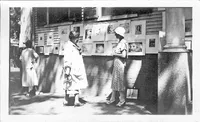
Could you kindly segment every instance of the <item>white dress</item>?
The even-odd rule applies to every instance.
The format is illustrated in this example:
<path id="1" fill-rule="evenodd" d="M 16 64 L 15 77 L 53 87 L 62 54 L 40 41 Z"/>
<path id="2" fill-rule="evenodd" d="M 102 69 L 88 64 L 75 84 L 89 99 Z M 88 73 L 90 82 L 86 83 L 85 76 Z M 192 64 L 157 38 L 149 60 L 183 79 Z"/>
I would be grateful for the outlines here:
<path id="1" fill-rule="evenodd" d="M 82 89 L 87 88 L 88 84 L 86 74 L 85 67 L 84 65 L 82 56 L 77 48 L 77 46 L 70 41 L 69 41 L 65 43 L 64 54 L 64 67 L 69 66 L 67 67 L 71 67 L 71 73 L 70 71 L 71 78 L 72 76 L 71 82 L 70 84 L 66 82 L 63 83 L 65 83 L 64 85 L 64 89 L 67 90 L 78 90 Z M 71 85 L 70 86 L 70 87 L 67 86 Z"/>
<path id="2" fill-rule="evenodd" d="M 38 55 L 34 50 L 30 48 L 27 48 L 23 50 L 21 54 L 20 59 L 22 63 L 22 86 L 25 87 L 31 87 L 35 85 L 38 85 L 38 80 L 35 68 L 35 60 L 38 56 Z"/>

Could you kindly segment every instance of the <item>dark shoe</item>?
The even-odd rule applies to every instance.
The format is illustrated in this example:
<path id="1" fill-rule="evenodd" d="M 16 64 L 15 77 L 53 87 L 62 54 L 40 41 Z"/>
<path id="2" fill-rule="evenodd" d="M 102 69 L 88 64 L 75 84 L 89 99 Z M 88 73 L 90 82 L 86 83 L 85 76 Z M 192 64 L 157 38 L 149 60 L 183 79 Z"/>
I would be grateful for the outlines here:
<path id="1" fill-rule="evenodd" d="M 115 106 L 120 107 L 124 106 L 126 102 L 124 101 L 125 102 L 120 102 Z"/>
<path id="2" fill-rule="evenodd" d="M 83 106 L 85 104 L 78 102 L 76 103 L 74 103 L 74 107 Z"/>
<path id="3" fill-rule="evenodd" d="M 113 101 L 110 100 L 105 103 L 108 105 L 115 104 L 117 102 L 115 100 Z"/>
<path id="4" fill-rule="evenodd" d="M 63 101 L 63 105 L 66 106 L 68 105 L 68 101 L 64 100 Z"/>

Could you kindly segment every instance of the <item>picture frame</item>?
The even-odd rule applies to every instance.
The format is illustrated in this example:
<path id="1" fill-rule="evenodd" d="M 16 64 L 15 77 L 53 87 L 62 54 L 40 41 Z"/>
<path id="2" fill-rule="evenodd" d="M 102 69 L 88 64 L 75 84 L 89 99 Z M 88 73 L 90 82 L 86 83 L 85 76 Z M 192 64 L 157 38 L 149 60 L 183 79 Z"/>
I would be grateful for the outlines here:
<path id="1" fill-rule="evenodd" d="M 71 31 L 77 31 L 75 32 L 79 33 L 79 42 L 81 43 L 83 41 L 84 31 L 83 24 L 74 24 L 72 25 L 71 26 Z"/>
<path id="2" fill-rule="evenodd" d="M 36 46 L 36 52 L 40 54 L 43 54 L 44 52 L 44 46 Z"/>
<path id="3" fill-rule="evenodd" d="M 117 40 L 117 39 L 114 33 L 115 28 L 117 28 L 119 24 L 118 25 L 118 21 L 111 21 L 113 22 L 109 22 L 106 30 L 105 41 L 112 41 Z"/>
<path id="4" fill-rule="evenodd" d="M 109 24 L 106 22 L 102 23 L 99 23 L 93 24 L 92 33 L 92 37 L 91 38 L 93 42 L 96 41 L 104 41 L 105 40 L 105 36 L 107 28 Z"/>
<path id="5" fill-rule="evenodd" d="M 88 56 L 92 55 L 93 51 L 93 45 L 94 47 L 93 43 L 83 43 L 80 45 L 82 50 L 82 55 L 84 56 Z"/>
<path id="6" fill-rule="evenodd" d="M 135 89 L 127 89 L 126 92 L 126 98 L 129 99 L 138 99 L 138 96 L 139 90 L 134 88 Z"/>
<path id="7" fill-rule="evenodd" d="M 146 33 L 146 20 L 142 20 L 138 21 L 132 20 L 131 23 L 131 34 L 132 38 L 137 39 L 145 39 Z"/>
<path id="8" fill-rule="evenodd" d="M 54 33 L 52 32 L 48 32 L 47 35 L 47 41 L 46 45 L 53 45 L 54 41 Z"/>
<path id="9" fill-rule="evenodd" d="M 54 44 L 53 49 L 53 54 L 59 54 L 59 52 L 60 48 L 59 50 L 60 44 Z"/>
<path id="10" fill-rule="evenodd" d="M 105 50 L 104 55 L 111 56 L 112 56 L 112 55 L 114 51 L 115 46 L 117 45 L 117 41 L 106 41 L 105 43 L 104 41 L 105 47 L 104 52 Z"/>
<path id="11" fill-rule="evenodd" d="M 132 35 L 131 30 L 131 23 L 130 22 L 132 21 L 128 20 L 120 20 L 119 22 L 118 20 L 118 25 L 119 27 L 123 27 L 125 30 L 124 39 L 128 41 L 131 41 L 132 37 L 130 36 Z"/>
<path id="12" fill-rule="evenodd" d="M 131 56 L 135 56 L 133 55 L 140 56 L 145 55 L 145 40 L 143 39 L 139 39 L 141 40 L 136 40 L 128 42 L 128 55 Z"/>
<path id="13" fill-rule="evenodd" d="M 66 26 L 59 26 L 58 28 L 58 32 L 60 39 L 60 43 L 63 43 L 68 41 L 69 40 L 70 26 L 68 25 Z"/>
<path id="14" fill-rule="evenodd" d="M 192 20 L 191 19 L 189 20 L 185 20 L 185 36 L 192 36 Z"/>
<path id="15" fill-rule="evenodd" d="M 53 49 L 52 46 L 47 45 L 45 46 L 44 47 L 44 55 L 50 55 L 48 54 L 53 53 Z"/>
<path id="16" fill-rule="evenodd" d="M 85 24 L 84 27 L 84 32 L 83 41 L 81 42 L 86 43 L 91 43 L 92 41 L 92 32 L 93 24 Z"/>
<path id="17" fill-rule="evenodd" d="M 93 55 L 97 55 L 102 56 L 100 55 L 105 55 L 106 50 L 105 52 L 106 47 L 104 42 L 97 42 L 93 43 L 94 48 L 93 49 Z"/>
<path id="18" fill-rule="evenodd" d="M 159 35 L 146 35 L 146 53 L 149 54 L 154 54 L 158 53 L 158 52 L 159 48 L 158 50 L 159 46 Z"/>
<path id="19" fill-rule="evenodd" d="M 37 46 L 44 46 L 45 42 L 44 44 L 45 40 L 44 35 L 46 34 L 43 33 L 39 33 L 38 36 L 38 40 L 37 38 L 38 41 Z"/>
<path id="20" fill-rule="evenodd" d="M 186 37 L 185 40 L 185 44 L 187 48 L 187 50 L 192 50 L 192 37 Z"/>

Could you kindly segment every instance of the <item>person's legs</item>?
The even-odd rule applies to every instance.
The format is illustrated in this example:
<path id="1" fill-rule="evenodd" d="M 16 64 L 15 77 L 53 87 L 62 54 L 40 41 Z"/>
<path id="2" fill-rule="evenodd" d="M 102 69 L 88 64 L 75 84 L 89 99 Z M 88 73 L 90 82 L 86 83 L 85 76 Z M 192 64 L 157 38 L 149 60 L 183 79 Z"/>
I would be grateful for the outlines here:
<path id="1" fill-rule="evenodd" d="M 78 89 L 78 93 L 75 94 L 75 97 L 74 106 L 79 106 L 83 105 L 79 100 L 79 93 L 80 91 Z"/>
<path id="2" fill-rule="evenodd" d="M 112 90 L 112 92 L 111 97 L 109 101 L 107 101 L 107 104 L 111 104 L 115 102 L 116 91 L 114 90 Z"/>
<path id="3" fill-rule="evenodd" d="M 120 97 L 119 95 L 119 100 L 120 100 L 118 104 L 116 105 L 120 107 L 124 105 L 125 103 L 125 91 L 119 91 Z"/>
<path id="4" fill-rule="evenodd" d="M 67 105 L 68 103 L 69 95 L 67 94 L 67 90 L 65 90 L 65 94 L 63 102 L 63 105 Z"/>

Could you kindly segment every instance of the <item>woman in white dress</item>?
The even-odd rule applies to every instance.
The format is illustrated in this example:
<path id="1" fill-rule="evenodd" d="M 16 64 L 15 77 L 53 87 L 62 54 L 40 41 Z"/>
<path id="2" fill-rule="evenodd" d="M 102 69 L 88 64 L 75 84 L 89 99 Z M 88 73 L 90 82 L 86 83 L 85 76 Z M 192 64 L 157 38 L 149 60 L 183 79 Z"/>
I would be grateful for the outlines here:
<path id="1" fill-rule="evenodd" d="M 25 43 L 26 47 L 22 52 L 20 56 L 20 58 L 22 65 L 22 86 L 26 95 L 35 95 L 36 90 L 36 86 L 38 86 L 38 80 L 35 68 L 35 64 L 37 60 L 38 56 L 38 55 L 32 48 L 32 41 L 29 40 Z"/>
<path id="2" fill-rule="evenodd" d="M 64 50 L 64 78 L 65 76 L 64 86 L 65 94 L 64 105 L 68 105 L 68 101 L 69 95 L 74 95 L 75 97 L 74 106 L 79 106 L 83 105 L 79 100 L 79 96 L 80 90 L 86 88 L 88 85 L 85 69 L 84 62 L 83 64 L 83 59 L 81 53 L 81 51 L 77 44 L 79 35 L 77 32 L 73 31 L 71 33 L 70 31 L 69 37 L 70 41 L 66 42 Z"/>

